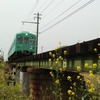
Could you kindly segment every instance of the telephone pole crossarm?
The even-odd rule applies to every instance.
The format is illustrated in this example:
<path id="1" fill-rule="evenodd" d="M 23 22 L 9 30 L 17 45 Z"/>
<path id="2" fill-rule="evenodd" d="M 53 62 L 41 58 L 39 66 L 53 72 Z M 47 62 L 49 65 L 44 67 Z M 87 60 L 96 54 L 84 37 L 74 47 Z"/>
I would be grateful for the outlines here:
<path id="1" fill-rule="evenodd" d="M 25 23 L 30 23 L 37 24 L 37 22 L 33 22 L 25 21 L 20 21 L 24 24 Z"/>

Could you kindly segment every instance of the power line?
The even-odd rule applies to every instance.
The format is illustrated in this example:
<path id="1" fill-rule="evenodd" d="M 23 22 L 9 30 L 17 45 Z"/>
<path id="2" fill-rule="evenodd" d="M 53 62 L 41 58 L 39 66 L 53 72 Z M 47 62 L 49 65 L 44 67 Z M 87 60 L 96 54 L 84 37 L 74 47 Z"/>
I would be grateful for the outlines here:
<path id="1" fill-rule="evenodd" d="M 36 8 L 40 0 L 34 0 L 36 1 L 33 6 L 26 19 L 27 22 L 23 21 L 22 20 L 23 25 L 22 23 L 21 32 L 23 29 L 23 27 L 24 29 L 26 24 L 23 23 L 26 23 L 28 23 L 29 19 L 29 18 L 32 14 Z"/>
<path id="2" fill-rule="evenodd" d="M 63 3 L 64 0 L 62 2 L 62 0 L 53 8 L 45 15 L 43 16 L 45 17 L 52 11 L 53 11 L 62 3 Z"/>
<path id="3" fill-rule="evenodd" d="M 52 0 L 41 12 L 42 14 L 51 4 L 52 6 L 52 3 L 56 0 Z"/>
<path id="4" fill-rule="evenodd" d="M 82 0 L 80 0 L 78 1 L 66 10 L 59 15 L 51 21 L 43 26 L 44 27 L 39 28 L 41 29 L 51 23 L 59 17 L 68 11 L 80 2 Z"/>
<path id="5" fill-rule="evenodd" d="M 29 16 L 33 13 L 36 8 L 38 4 L 39 0 L 36 0 L 36 1 L 33 6 L 27 17 L 27 22 L 29 20 Z"/>
<path id="6" fill-rule="evenodd" d="M 38 11 L 42 8 L 40 7 L 44 7 L 43 6 L 47 0 L 45 0 L 42 4 L 37 11 Z"/>
<path id="7" fill-rule="evenodd" d="M 94 1 L 96 0 L 91 0 L 89 1 L 74 11 L 62 19 L 51 26 L 41 32 L 42 33 L 48 30 L 61 22 L 67 18 L 68 18 L 76 13 L 87 6 Z"/>

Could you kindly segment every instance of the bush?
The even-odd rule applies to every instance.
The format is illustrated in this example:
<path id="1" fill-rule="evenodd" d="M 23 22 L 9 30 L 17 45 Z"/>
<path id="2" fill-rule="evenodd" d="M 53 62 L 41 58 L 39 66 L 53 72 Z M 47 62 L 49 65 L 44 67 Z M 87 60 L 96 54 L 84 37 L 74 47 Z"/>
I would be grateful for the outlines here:
<path id="1" fill-rule="evenodd" d="M 0 100 L 29 100 L 29 98 L 21 92 L 20 87 L 20 85 L 18 84 L 17 83 L 14 87 L 13 84 L 11 84 L 8 86 L 5 79 L 4 74 L 4 62 L 0 61 Z"/>

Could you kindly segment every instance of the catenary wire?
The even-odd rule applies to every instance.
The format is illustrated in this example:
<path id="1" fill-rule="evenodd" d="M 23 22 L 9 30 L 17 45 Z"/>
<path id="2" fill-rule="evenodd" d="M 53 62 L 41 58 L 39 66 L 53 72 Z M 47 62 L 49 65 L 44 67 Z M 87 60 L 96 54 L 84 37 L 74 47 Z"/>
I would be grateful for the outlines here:
<path id="1" fill-rule="evenodd" d="M 34 3 L 34 5 L 28 15 L 26 21 L 29 21 L 30 16 L 33 14 L 40 0 L 34 0 L 37 1 Z M 33 25 L 28 25 L 28 27 L 25 27 L 27 25 L 23 23 L 21 28 L 21 31 L 25 29 L 25 30 L 30 30 Z M 26 29 L 25 28 L 26 28 Z"/>
<path id="2" fill-rule="evenodd" d="M 29 19 L 29 18 L 32 14 L 36 8 L 38 4 L 39 0 L 36 0 L 36 1 L 33 6 L 27 17 L 27 22 Z"/>
<path id="3" fill-rule="evenodd" d="M 36 8 L 38 4 L 39 0 L 36 0 L 36 1 L 33 6 L 26 19 L 28 21 L 30 16 L 31 16 L 34 11 Z M 21 30 L 22 32 L 23 28 L 25 28 L 25 24 L 23 22 L 20 30 Z"/>
<path id="4" fill-rule="evenodd" d="M 62 15 L 68 11 L 80 2 L 82 0 L 80 0 L 78 1 L 67 9 L 55 18 L 46 24 L 42 27 L 39 29 L 41 29 L 53 22 L 55 20 Z"/>
<path id="5" fill-rule="evenodd" d="M 45 18 L 50 12 L 55 10 L 61 3 L 63 3 L 64 0 L 62 2 L 62 0 L 54 7 L 46 14 L 45 14 L 43 18 Z"/>
<path id="6" fill-rule="evenodd" d="M 55 0 L 51 0 L 51 2 L 40 12 L 42 13 L 49 7 L 50 7 Z"/>
<path id="7" fill-rule="evenodd" d="M 47 0 L 45 0 L 42 4 L 38 9 L 37 12 L 41 9 L 41 6 L 42 8 Z"/>
<path id="8" fill-rule="evenodd" d="M 61 22 L 67 18 L 68 18 L 76 13 L 90 4 L 94 1 L 96 0 L 91 0 L 89 1 L 74 11 L 62 19 L 51 26 L 41 32 L 42 33 L 48 30 Z"/>

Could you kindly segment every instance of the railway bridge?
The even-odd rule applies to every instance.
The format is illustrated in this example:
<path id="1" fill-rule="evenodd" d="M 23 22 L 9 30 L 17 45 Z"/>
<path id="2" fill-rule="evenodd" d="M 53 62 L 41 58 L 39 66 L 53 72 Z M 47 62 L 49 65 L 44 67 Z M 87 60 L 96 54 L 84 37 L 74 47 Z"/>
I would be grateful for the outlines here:
<path id="1" fill-rule="evenodd" d="M 10 62 L 8 63 L 12 64 L 12 68 L 17 70 L 15 72 L 16 76 L 20 78 L 20 84 L 21 82 L 22 86 L 25 86 L 27 91 L 28 91 L 27 94 L 28 96 L 29 94 L 32 99 L 33 100 L 37 100 L 37 98 L 43 98 L 39 100 L 49 100 L 53 99 L 51 91 L 53 91 L 52 81 L 53 81 L 51 76 L 50 75 L 51 70 L 55 71 L 61 68 L 63 72 L 66 77 L 62 78 L 62 86 L 63 100 L 68 100 L 68 93 L 64 91 L 66 91 L 69 89 L 70 85 L 67 79 L 68 76 L 71 76 L 73 81 L 73 82 L 77 81 L 77 76 L 81 74 L 77 71 L 77 67 L 80 67 L 81 72 L 88 72 L 91 68 L 95 67 L 95 73 L 100 73 L 100 38 L 98 38 L 93 40 L 87 41 L 85 41 L 81 43 L 77 43 L 73 45 L 61 47 L 56 50 L 53 50 L 42 53 L 36 55 L 32 55 L 22 56 L 15 58 Z M 77 82 L 78 85 L 76 86 L 80 86 L 84 84 L 84 83 Z M 68 85 L 68 87 L 64 87 Z M 79 98 L 75 99 L 78 100 L 78 99 Z M 80 95 L 82 95 L 81 93 Z"/>

